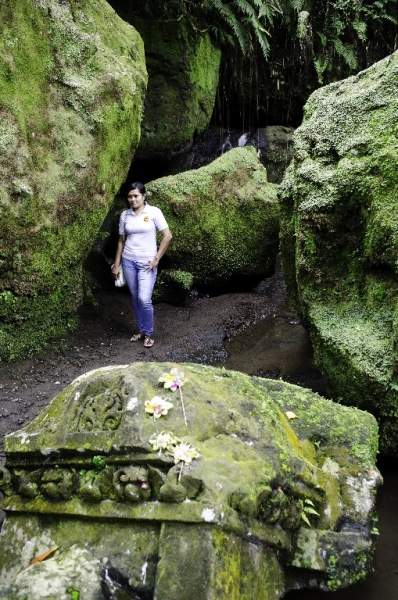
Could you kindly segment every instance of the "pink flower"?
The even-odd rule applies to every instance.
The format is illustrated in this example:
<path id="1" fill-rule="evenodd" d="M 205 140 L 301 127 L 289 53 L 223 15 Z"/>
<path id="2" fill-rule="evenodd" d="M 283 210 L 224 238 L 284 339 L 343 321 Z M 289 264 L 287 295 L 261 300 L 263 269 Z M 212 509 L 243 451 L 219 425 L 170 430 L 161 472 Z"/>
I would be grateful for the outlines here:
<path id="1" fill-rule="evenodd" d="M 154 396 L 149 402 L 149 400 L 145 402 L 145 412 L 152 414 L 155 419 L 159 419 L 162 415 L 166 415 L 168 412 L 174 405 L 171 403 L 158 396 Z"/>

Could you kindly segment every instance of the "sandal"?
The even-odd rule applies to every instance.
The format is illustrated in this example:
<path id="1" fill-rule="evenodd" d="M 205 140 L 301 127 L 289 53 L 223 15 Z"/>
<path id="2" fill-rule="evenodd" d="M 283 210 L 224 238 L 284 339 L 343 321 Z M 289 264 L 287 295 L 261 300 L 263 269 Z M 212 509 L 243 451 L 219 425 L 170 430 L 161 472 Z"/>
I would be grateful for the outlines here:
<path id="1" fill-rule="evenodd" d="M 143 339 L 145 334 L 143 332 L 139 332 L 139 333 L 134 335 L 130 338 L 130 342 L 136 342 L 142 339 Z"/>
<path id="2" fill-rule="evenodd" d="M 148 336 L 145 336 L 144 345 L 144 347 L 149 348 L 151 348 L 154 344 L 154 340 Z"/>

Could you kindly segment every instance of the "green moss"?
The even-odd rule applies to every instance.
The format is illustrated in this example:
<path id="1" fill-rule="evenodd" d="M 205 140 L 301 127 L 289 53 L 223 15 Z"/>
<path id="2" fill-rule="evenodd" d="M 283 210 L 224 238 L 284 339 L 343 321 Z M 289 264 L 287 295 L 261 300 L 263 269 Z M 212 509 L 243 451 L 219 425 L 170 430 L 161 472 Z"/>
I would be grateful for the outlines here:
<path id="1" fill-rule="evenodd" d="M 231 598 L 231 600 L 238 600 L 240 597 L 240 548 L 241 544 L 239 539 L 230 536 L 221 530 L 215 530 L 213 534 L 213 539 L 215 547 L 216 559 L 218 564 L 217 575 L 215 583 L 215 596 L 218 598 Z"/>
<path id="2" fill-rule="evenodd" d="M 398 397 L 394 388 L 397 378 L 397 334 L 396 317 L 398 290 L 398 226 L 396 216 L 398 209 L 396 194 L 398 178 L 395 166 L 398 159 L 395 129 L 390 126 L 398 117 L 397 76 L 398 55 L 394 54 L 355 77 L 332 84 L 314 93 L 306 104 L 304 124 L 296 131 L 294 159 L 280 188 L 281 210 L 281 239 L 282 259 L 289 295 L 309 329 L 314 346 L 316 360 L 327 380 L 331 392 L 343 402 L 371 410 L 382 424 L 398 414 Z M 382 432 L 381 452 L 391 452 L 394 433 L 390 423 Z M 389 429 L 389 439 L 384 437 Z"/>
<path id="3" fill-rule="evenodd" d="M 150 202 L 163 210 L 173 235 L 173 242 L 164 261 L 174 269 L 180 269 L 192 273 L 195 284 L 214 284 L 226 282 L 233 277 L 242 277 L 246 275 L 262 275 L 273 270 L 278 244 L 278 225 L 279 209 L 276 197 L 277 185 L 267 183 L 266 171 L 259 161 L 253 147 L 233 149 L 209 165 L 200 169 L 162 178 L 148 184 Z"/>
<path id="4" fill-rule="evenodd" d="M 184 271 L 173 269 L 162 270 L 156 281 L 153 296 L 154 302 L 162 302 L 181 303 L 188 298 L 187 297 L 193 286 L 194 279 L 192 274 Z"/>
<path id="5" fill-rule="evenodd" d="M 112 4 L 123 18 L 134 25 L 142 36 L 145 44 L 146 59 L 149 76 L 148 91 L 145 103 L 145 111 L 142 126 L 142 136 L 137 153 L 138 157 L 147 159 L 161 157 L 167 160 L 191 144 L 195 137 L 208 126 L 213 112 L 218 81 L 221 52 L 212 43 L 208 33 L 198 33 L 198 29 L 194 29 L 192 17 L 168 21 L 142 19 L 130 14 L 135 11 L 123 2 L 113 0 Z"/>
<path id="6" fill-rule="evenodd" d="M 3 84 L 0 93 L 0 218 L 2 233 L 0 252 L 0 334 L 1 344 L 0 359 L 11 359 L 40 348 L 50 339 L 64 335 L 77 323 L 76 311 L 83 298 L 83 279 L 81 266 L 112 201 L 127 172 L 140 136 L 140 126 L 146 79 L 142 40 L 134 29 L 121 21 L 107 3 L 98 0 L 68 5 L 51 0 L 44 0 L 36 6 L 26 0 L 18 0 L 11 12 L 7 6 L 0 7 L 0 16 L 5 33 L 0 42 L 0 75 Z"/>

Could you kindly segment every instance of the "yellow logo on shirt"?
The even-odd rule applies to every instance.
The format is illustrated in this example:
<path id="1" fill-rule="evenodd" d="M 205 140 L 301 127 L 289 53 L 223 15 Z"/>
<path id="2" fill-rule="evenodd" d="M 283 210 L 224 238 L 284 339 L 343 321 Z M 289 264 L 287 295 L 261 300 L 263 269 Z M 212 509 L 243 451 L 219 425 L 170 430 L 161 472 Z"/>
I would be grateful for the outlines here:
<path id="1" fill-rule="evenodd" d="M 145 221 L 143 222 L 148 222 L 149 221 L 149 217 L 147 216 L 145 216 L 143 220 Z"/>

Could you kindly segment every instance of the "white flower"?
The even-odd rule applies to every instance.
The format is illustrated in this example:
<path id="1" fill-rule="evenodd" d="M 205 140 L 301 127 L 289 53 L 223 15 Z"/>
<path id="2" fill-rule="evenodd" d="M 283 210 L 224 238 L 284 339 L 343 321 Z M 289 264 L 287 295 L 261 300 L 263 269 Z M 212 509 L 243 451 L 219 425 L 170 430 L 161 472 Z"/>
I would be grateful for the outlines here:
<path id="1" fill-rule="evenodd" d="M 152 397 L 152 400 L 145 401 L 145 412 L 152 414 L 154 418 L 159 418 L 163 415 L 166 415 L 171 408 L 173 408 L 173 404 L 169 402 L 158 396 Z"/>
<path id="2" fill-rule="evenodd" d="M 153 446 L 153 451 L 160 450 L 172 450 L 174 446 L 178 443 L 178 439 L 174 437 L 172 433 L 164 431 L 157 435 L 155 434 L 149 439 L 149 443 Z"/>
<path id="3" fill-rule="evenodd" d="M 179 373 L 178 368 L 172 368 L 169 373 L 164 373 L 159 377 L 158 381 L 164 384 L 164 389 L 169 389 L 173 392 L 180 388 L 184 385 L 185 373 Z"/>
<path id="4" fill-rule="evenodd" d="M 176 464 L 180 462 L 191 463 L 194 458 L 198 458 L 200 455 L 198 451 L 189 444 L 181 443 L 176 446 L 169 452 L 174 458 L 174 463 Z"/>

